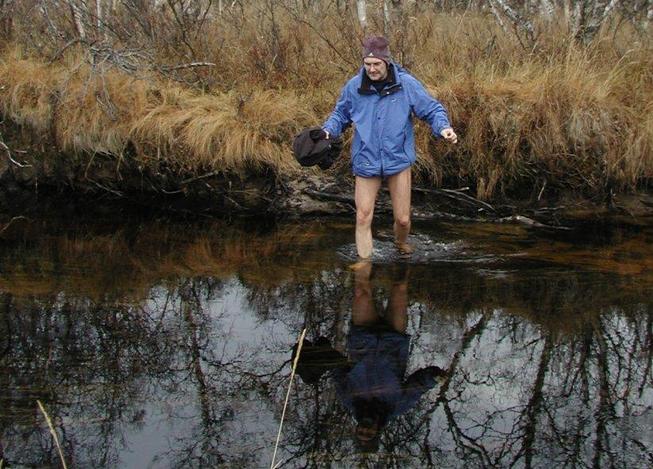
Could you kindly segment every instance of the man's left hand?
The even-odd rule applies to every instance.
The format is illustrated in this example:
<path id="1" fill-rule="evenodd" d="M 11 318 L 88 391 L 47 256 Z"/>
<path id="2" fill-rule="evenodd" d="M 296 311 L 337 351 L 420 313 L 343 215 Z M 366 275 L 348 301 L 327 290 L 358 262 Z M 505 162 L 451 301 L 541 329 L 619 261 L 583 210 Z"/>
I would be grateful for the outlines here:
<path id="1" fill-rule="evenodd" d="M 441 135 L 444 139 L 450 143 L 456 144 L 458 140 L 457 136 L 453 129 L 451 128 L 446 128 L 441 131 Z"/>

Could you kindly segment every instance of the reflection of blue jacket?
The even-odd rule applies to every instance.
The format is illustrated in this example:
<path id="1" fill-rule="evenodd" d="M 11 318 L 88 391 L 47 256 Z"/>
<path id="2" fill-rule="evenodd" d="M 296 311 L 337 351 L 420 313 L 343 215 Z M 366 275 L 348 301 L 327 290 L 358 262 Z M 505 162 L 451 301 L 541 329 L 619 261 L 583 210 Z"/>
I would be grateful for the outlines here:
<path id="1" fill-rule="evenodd" d="M 347 347 L 352 364 L 351 368 L 338 368 L 334 374 L 337 392 L 344 407 L 357 416 L 362 409 L 355 408 L 363 403 L 373 403 L 378 413 L 383 417 L 383 423 L 390 419 L 406 412 L 416 404 L 421 396 L 436 384 L 435 374 L 429 372 L 429 368 L 417 371 L 404 380 L 409 355 L 409 336 L 392 331 L 375 331 L 368 327 L 354 326 L 350 332 Z"/>
<path id="2" fill-rule="evenodd" d="M 352 168 L 355 175 L 366 177 L 393 175 L 410 166 L 416 159 L 413 127 L 411 119 L 412 114 L 429 123 L 434 134 L 439 137 L 442 130 L 450 126 L 446 111 L 440 102 L 430 96 L 421 83 L 398 65 L 392 63 L 389 68 L 389 81 L 379 93 L 372 85 L 363 68 L 358 75 L 349 80 L 343 88 L 334 110 L 322 127 L 334 137 L 340 136 L 352 122 L 355 127 L 352 149 Z"/>

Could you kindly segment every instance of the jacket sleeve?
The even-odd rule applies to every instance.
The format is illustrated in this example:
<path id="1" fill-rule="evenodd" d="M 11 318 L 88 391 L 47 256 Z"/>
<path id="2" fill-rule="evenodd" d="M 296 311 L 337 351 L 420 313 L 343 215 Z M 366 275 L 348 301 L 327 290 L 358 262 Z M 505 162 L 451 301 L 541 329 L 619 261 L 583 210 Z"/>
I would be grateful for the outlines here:
<path id="1" fill-rule="evenodd" d="M 397 416 L 406 412 L 416 405 L 422 395 L 434 387 L 437 383 L 437 376 L 441 376 L 441 370 L 437 367 L 428 367 L 416 371 L 408 377 L 402 387 L 402 393 L 401 398 L 397 404 L 392 416 Z"/>
<path id="2" fill-rule="evenodd" d="M 351 123 L 351 102 L 349 95 L 348 86 L 346 85 L 342 90 L 339 98 L 331 115 L 323 125 L 322 128 L 328 132 L 332 138 L 338 138 L 348 128 Z"/>
<path id="3" fill-rule="evenodd" d="M 411 76 L 406 81 L 408 85 L 410 102 L 413 113 L 419 118 L 429 124 L 435 136 L 441 138 L 440 134 L 443 129 L 451 127 L 446 109 L 438 100 L 432 97 L 418 80 Z"/>

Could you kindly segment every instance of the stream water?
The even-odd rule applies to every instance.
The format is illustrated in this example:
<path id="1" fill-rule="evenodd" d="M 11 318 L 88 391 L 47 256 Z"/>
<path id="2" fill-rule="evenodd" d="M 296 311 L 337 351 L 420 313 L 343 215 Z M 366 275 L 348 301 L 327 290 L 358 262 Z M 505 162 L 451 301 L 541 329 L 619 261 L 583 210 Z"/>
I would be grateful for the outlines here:
<path id="1" fill-rule="evenodd" d="M 255 219 L 232 221 L 188 221 L 121 216 L 117 219 L 50 215 L 42 219 L 16 219 L 0 237 L 0 467 L 58 467 L 60 457 L 39 402 L 47 412 L 68 467 L 270 467 L 283 414 L 284 418 L 275 459 L 283 467 L 651 467 L 653 459 L 653 229 L 580 227 L 572 230 L 551 231 L 515 225 L 418 223 L 411 238 L 418 251 L 410 260 L 398 259 L 392 248 L 391 227 L 379 222 L 374 262 L 354 272 L 348 268 L 354 258 L 352 219 L 277 224 Z M 284 412 L 296 344 L 304 328 L 307 332 Z"/>

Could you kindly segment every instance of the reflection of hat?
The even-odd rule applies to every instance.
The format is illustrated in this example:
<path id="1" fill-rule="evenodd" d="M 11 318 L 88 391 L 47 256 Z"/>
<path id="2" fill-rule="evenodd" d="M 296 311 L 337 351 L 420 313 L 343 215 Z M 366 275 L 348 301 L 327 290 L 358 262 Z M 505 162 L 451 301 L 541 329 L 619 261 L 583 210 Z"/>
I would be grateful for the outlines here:
<path id="1" fill-rule="evenodd" d="M 332 139 L 327 139 L 324 130 L 319 127 L 312 127 L 303 130 L 300 134 L 296 136 L 293 145 L 293 153 L 298 162 L 303 166 L 313 166 L 317 165 L 322 169 L 327 169 L 332 165 L 339 155 L 342 147 L 342 141 L 340 138 Z"/>
<path id="2" fill-rule="evenodd" d="M 379 448 L 381 432 L 383 428 L 389 421 L 391 410 L 388 403 L 376 397 L 354 397 L 352 402 L 354 409 L 354 414 L 357 424 L 355 435 L 356 439 L 356 444 L 359 450 L 364 453 L 373 453 L 377 452 Z"/>
<path id="3" fill-rule="evenodd" d="M 382 36 L 372 36 L 364 39 L 363 44 L 363 59 L 367 57 L 372 57 L 380 59 L 386 62 L 390 62 L 390 53 L 389 46 L 388 42 L 386 38 Z"/>
<path id="4" fill-rule="evenodd" d="M 376 427 L 374 421 L 363 421 L 358 423 L 355 434 L 355 440 L 358 450 L 362 453 L 374 453 L 378 452 L 380 444 L 380 428 Z"/>

